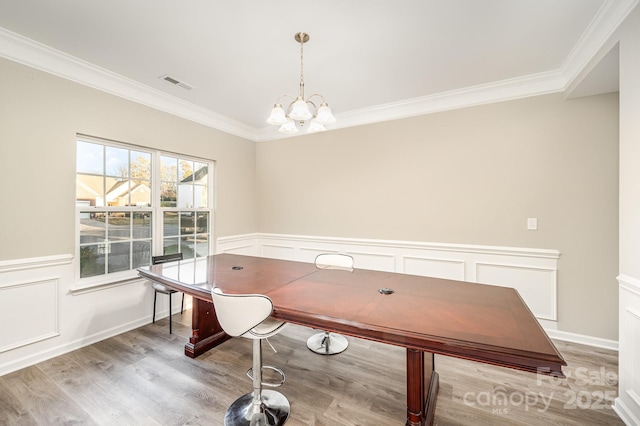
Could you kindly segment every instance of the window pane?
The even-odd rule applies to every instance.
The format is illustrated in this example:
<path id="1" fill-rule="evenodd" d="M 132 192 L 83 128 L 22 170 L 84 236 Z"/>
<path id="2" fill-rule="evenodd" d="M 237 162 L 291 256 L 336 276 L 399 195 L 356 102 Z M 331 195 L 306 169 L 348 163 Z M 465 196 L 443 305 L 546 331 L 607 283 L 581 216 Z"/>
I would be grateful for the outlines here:
<path id="1" fill-rule="evenodd" d="M 175 238 L 165 238 L 163 242 L 163 254 L 174 254 L 180 252 L 179 241 L 177 237 Z"/>
<path id="2" fill-rule="evenodd" d="M 208 207 L 207 187 L 200 185 L 194 185 L 194 208 L 204 208 Z"/>
<path id="3" fill-rule="evenodd" d="M 209 254 L 209 250 L 208 235 L 204 234 L 206 235 L 198 235 L 196 239 L 196 257 L 205 257 Z"/>
<path id="4" fill-rule="evenodd" d="M 130 212 L 109 212 L 108 215 L 108 240 L 112 241 L 117 240 L 131 239 L 131 233 Z M 108 262 L 111 264 L 111 261 Z"/>
<path id="5" fill-rule="evenodd" d="M 76 195 L 77 205 L 95 206 L 100 207 L 104 206 L 104 193 L 105 179 L 103 176 L 99 176 L 83 174 L 77 174 L 76 179 Z"/>
<path id="6" fill-rule="evenodd" d="M 164 156 L 161 156 L 161 180 L 164 181 L 173 183 L 177 182 L 177 174 L 178 162 L 177 158 Z"/>
<path id="7" fill-rule="evenodd" d="M 121 148 L 106 146 L 105 149 L 106 163 L 105 161 L 106 170 L 105 175 L 112 176 L 123 178 L 129 178 L 129 150 Z"/>
<path id="8" fill-rule="evenodd" d="M 190 234 L 195 234 L 194 212 L 180 212 L 180 235 Z"/>
<path id="9" fill-rule="evenodd" d="M 194 183 L 205 185 L 207 185 L 208 173 L 208 165 L 206 164 L 195 162 L 194 165 Z"/>
<path id="10" fill-rule="evenodd" d="M 193 185 L 189 184 L 180 183 L 178 187 L 178 206 L 176 207 L 183 208 L 193 208 Z"/>
<path id="11" fill-rule="evenodd" d="M 128 270 L 130 269 L 130 248 L 131 244 L 127 241 L 128 242 L 111 243 L 109 244 L 108 263 L 108 273 L 110 273 Z"/>
<path id="12" fill-rule="evenodd" d="M 179 235 L 179 212 L 164 212 L 163 217 L 163 235 L 166 236 Z"/>
<path id="13" fill-rule="evenodd" d="M 195 238 L 192 234 L 191 236 L 181 237 L 180 240 L 180 250 L 183 254 L 183 257 L 187 259 L 195 257 Z"/>
<path id="14" fill-rule="evenodd" d="M 80 244 L 94 243 L 99 242 L 104 242 L 106 237 L 105 214 L 100 212 L 80 212 Z"/>
<path id="15" fill-rule="evenodd" d="M 117 181 L 112 178 L 111 179 L 107 178 L 107 179 L 112 181 L 112 185 L 107 187 L 106 200 L 108 206 L 125 206 L 129 205 L 130 184 L 130 180 L 121 180 Z"/>
<path id="16" fill-rule="evenodd" d="M 151 238 L 152 227 L 151 212 L 133 212 L 133 219 L 132 238 L 136 239 Z"/>
<path id="17" fill-rule="evenodd" d="M 178 176 L 178 182 L 193 182 L 193 161 L 181 160 L 179 161 Z"/>
<path id="18" fill-rule="evenodd" d="M 176 198 L 177 200 L 176 191 L 176 185 L 173 183 L 162 182 L 161 187 L 161 207 L 177 207 Z"/>
<path id="19" fill-rule="evenodd" d="M 137 183 L 143 180 L 147 181 L 151 180 L 151 154 L 149 153 L 135 151 L 131 151 L 130 175 L 132 180 Z"/>
<path id="20" fill-rule="evenodd" d="M 99 253 L 98 246 L 94 245 L 88 246 L 80 247 L 80 277 L 83 278 L 99 275 L 103 275 L 105 273 L 104 258 L 104 253 Z"/>
<path id="21" fill-rule="evenodd" d="M 147 266 L 151 264 L 151 241 L 133 241 L 133 261 L 132 268 L 137 268 L 143 266 Z"/>
<path id="22" fill-rule="evenodd" d="M 209 215 L 208 212 L 198 212 L 197 215 L 197 220 L 196 233 L 208 233 L 209 229 L 208 228 L 208 219 Z"/>
<path id="23" fill-rule="evenodd" d="M 130 205 L 138 207 L 151 207 L 151 181 L 140 181 L 138 182 L 132 182 L 133 185 L 130 192 Z"/>
<path id="24" fill-rule="evenodd" d="M 77 151 L 76 168 L 78 173 L 83 173 L 103 175 L 104 169 L 104 147 L 101 145 L 80 141 L 77 142 Z"/>

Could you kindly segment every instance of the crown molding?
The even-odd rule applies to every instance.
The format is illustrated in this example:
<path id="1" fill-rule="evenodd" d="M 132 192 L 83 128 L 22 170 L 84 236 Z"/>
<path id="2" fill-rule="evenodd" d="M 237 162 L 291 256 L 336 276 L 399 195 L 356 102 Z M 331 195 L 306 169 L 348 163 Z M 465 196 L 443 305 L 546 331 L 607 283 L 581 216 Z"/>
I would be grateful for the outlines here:
<path id="1" fill-rule="evenodd" d="M 590 63 L 598 54 L 600 50 L 631 12 L 638 4 L 639 0 L 608 0 L 603 3 L 601 7 L 566 59 L 561 67 L 561 71 L 566 81 L 564 89 L 568 89 L 579 78 L 581 73 L 589 67 Z"/>
<path id="2" fill-rule="evenodd" d="M 19 63 L 125 99 L 130 100 L 173 115 L 247 139 L 254 140 L 256 136 L 256 129 L 212 111 L 167 94 L 105 69 L 0 27 L 0 56 Z"/>
<path id="3" fill-rule="evenodd" d="M 565 91 L 578 77 L 640 0 L 606 0 L 592 21 L 559 69 L 415 98 L 336 114 L 338 120 L 331 130 L 411 117 L 461 108 Z M 303 134 L 283 135 L 272 126 L 260 128 L 250 126 L 147 86 L 0 27 L 0 56 L 34 68 L 125 99 L 133 101 L 206 126 L 256 142 L 303 136 Z"/>

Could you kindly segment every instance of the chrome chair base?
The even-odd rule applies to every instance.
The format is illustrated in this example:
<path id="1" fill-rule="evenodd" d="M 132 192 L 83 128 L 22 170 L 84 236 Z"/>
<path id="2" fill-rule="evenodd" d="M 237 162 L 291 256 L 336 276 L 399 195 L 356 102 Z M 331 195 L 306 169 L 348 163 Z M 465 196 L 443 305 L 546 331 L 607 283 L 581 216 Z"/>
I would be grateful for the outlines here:
<path id="1" fill-rule="evenodd" d="M 307 348 L 314 352 L 323 355 L 332 355 L 340 353 L 347 349 L 348 345 L 348 340 L 342 335 L 333 333 L 321 332 L 310 337 L 307 341 Z"/>
<path id="2" fill-rule="evenodd" d="M 236 400 L 227 410 L 224 421 L 225 426 L 279 426 L 284 424 L 288 418 L 290 413 L 290 404 L 286 397 L 279 392 L 271 390 L 262 390 L 260 404 L 253 404 L 253 393 L 246 394 Z"/>

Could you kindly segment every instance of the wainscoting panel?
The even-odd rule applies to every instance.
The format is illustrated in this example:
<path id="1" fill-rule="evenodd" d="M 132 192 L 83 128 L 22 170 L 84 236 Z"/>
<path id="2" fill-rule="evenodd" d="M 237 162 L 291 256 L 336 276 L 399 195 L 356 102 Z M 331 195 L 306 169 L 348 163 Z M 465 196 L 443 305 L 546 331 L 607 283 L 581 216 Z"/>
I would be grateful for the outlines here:
<path id="1" fill-rule="evenodd" d="M 556 279 L 557 263 L 560 253 L 555 250 L 450 244 L 308 236 L 257 233 L 221 238 L 217 239 L 217 253 L 235 253 L 306 262 L 313 262 L 317 255 L 323 253 L 344 253 L 353 256 L 356 268 L 395 272 L 503 286 L 516 288 L 535 316 L 554 329 L 557 319 L 557 304 Z"/>
<path id="2" fill-rule="evenodd" d="M 389 272 L 396 272 L 396 264 L 395 255 L 391 253 L 380 253 L 352 250 L 344 252 L 354 258 L 354 263 L 355 267 L 363 269 L 370 269 Z"/>
<path id="3" fill-rule="evenodd" d="M 59 308 L 59 277 L 52 278 L 29 282 L 23 282 L 4 285 L 0 285 L 0 324 L 4 325 L 0 334 L 0 353 L 50 338 L 59 335 L 59 320 L 58 316 Z"/>
<path id="4" fill-rule="evenodd" d="M 476 278 L 475 282 L 480 283 L 515 288 L 537 318 L 551 320 L 557 320 L 555 303 L 556 297 L 556 271 L 552 269 L 539 268 L 511 265 L 482 263 L 478 262 L 476 265 Z"/>
<path id="5" fill-rule="evenodd" d="M 619 379 L 619 392 L 614 404 L 614 411 L 629 425 L 640 425 L 640 301 L 640 279 L 628 276 L 622 275 L 618 277 L 619 285 Z"/>
<path id="6" fill-rule="evenodd" d="M 295 260 L 294 246 L 290 246 L 271 244 L 263 244 L 261 248 L 262 256 L 264 257 L 281 259 L 288 260 Z"/>
<path id="7" fill-rule="evenodd" d="M 461 260 L 431 258 L 412 256 L 403 256 L 403 267 L 404 273 L 408 274 L 434 277 L 438 278 L 465 281 L 465 261 Z"/>

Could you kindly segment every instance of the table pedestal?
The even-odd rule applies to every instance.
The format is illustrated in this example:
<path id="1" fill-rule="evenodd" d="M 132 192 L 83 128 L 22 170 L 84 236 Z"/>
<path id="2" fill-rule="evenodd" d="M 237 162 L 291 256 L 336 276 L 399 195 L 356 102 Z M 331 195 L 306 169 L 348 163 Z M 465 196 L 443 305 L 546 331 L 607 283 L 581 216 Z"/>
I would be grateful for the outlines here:
<path id="1" fill-rule="evenodd" d="M 189 357 L 194 358 L 204 353 L 210 349 L 231 338 L 222 329 L 217 319 L 214 308 L 213 303 L 199 299 L 193 297 L 192 314 L 192 334 L 185 346 L 185 355 Z"/>
<path id="2" fill-rule="evenodd" d="M 439 377 L 434 365 L 434 354 L 407 348 L 406 353 L 407 406 L 407 417 L 406 426 L 419 426 L 432 425 L 434 420 L 437 396 L 439 387 Z"/>

